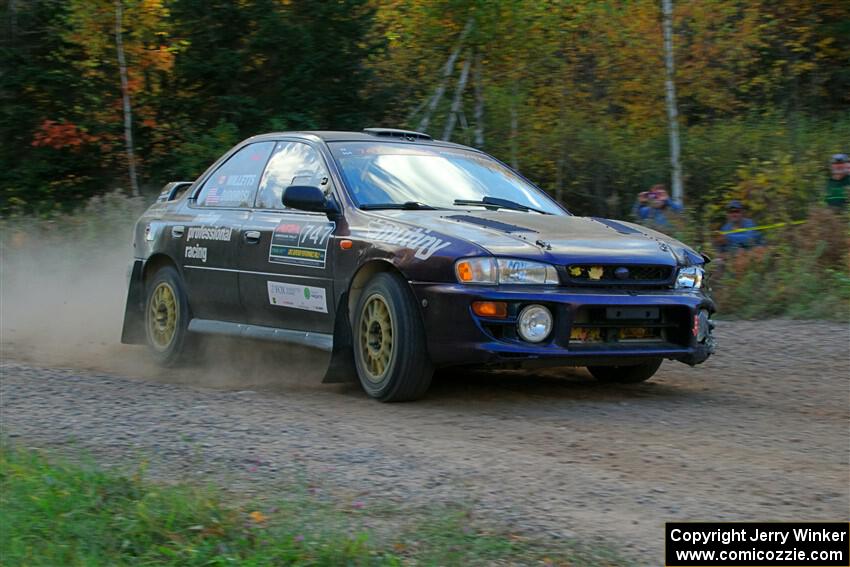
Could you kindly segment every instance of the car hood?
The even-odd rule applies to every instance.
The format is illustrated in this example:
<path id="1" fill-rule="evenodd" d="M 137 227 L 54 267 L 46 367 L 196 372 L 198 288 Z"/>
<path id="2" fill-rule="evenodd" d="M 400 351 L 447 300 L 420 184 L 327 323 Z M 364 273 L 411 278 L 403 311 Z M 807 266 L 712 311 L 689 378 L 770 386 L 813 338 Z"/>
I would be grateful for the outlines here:
<path id="1" fill-rule="evenodd" d="M 379 216 L 413 225 L 454 238 L 468 241 L 494 255 L 517 257 L 545 261 L 556 264 L 581 263 L 680 265 L 702 264 L 704 260 L 699 254 L 675 239 L 634 223 L 591 217 L 545 215 L 507 211 L 415 211 L 394 210 L 380 212 Z"/>

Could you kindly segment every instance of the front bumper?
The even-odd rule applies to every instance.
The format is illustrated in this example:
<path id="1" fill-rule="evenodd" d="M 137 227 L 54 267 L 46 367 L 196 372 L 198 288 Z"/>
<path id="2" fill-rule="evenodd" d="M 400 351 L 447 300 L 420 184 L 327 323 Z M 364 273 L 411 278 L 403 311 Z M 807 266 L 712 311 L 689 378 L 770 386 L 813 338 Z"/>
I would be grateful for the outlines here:
<path id="1" fill-rule="evenodd" d="M 472 364 L 527 367 L 570 365 L 575 366 L 640 363 L 648 358 L 667 358 L 693 365 L 703 362 L 714 352 L 714 341 L 710 328 L 705 329 L 702 341 L 697 338 L 696 319 L 703 309 L 710 315 L 716 310 L 713 301 L 700 290 L 611 290 L 502 286 L 491 287 L 433 283 L 410 282 L 422 312 L 430 357 L 437 366 Z M 570 339 L 572 327 L 583 325 L 579 320 L 586 320 L 588 313 L 617 307 L 628 308 L 657 308 L 669 322 L 664 340 L 584 343 Z M 540 304 L 549 308 L 555 318 L 553 330 L 547 339 L 538 344 L 522 341 L 514 332 L 516 317 L 510 315 L 504 319 L 483 318 L 474 314 L 471 306 L 474 301 L 505 301 L 512 307 L 512 314 L 527 304 Z"/>

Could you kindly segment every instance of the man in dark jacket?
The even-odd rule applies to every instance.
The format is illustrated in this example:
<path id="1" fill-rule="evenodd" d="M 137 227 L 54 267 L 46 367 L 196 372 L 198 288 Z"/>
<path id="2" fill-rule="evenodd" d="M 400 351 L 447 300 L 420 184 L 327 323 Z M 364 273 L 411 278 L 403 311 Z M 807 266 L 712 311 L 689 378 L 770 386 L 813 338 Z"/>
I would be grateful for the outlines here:
<path id="1" fill-rule="evenodd" d="M 756 227 L 756 223 L 751 219 L 744 216 L 744 208 L 742 203 L 737 200 L 732 200 L 727 207 L 727 222 L 721 227 L 721 233 L 723 240 L 720 247 L 722 251 L 729 251 L 742 248 L 752 248 L 760 246 L 763 244 L 761 232 Z"/>
<path id="2" fill-rule="evenodd" d="M 831 159 L 831 175 L 827 182 L 825 202 L 831 208 L 840 212 L 845 210 L 848 202 L 848 192 L 850 192 L 850 161 L 847 154 L 834 154 Z"/>

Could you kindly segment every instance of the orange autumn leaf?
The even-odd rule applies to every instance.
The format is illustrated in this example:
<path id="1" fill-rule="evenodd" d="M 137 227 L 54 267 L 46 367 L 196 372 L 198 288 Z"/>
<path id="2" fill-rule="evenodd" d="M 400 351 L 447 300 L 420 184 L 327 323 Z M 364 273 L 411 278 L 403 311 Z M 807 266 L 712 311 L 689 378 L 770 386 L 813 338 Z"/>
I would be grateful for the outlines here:
<path id="1" fill-rule="evenodd" d="M 262 512 L 258 511 L 252 511 L 249 515 L 252 520 L 256 523 L 263 523 L 267 521 L 268 517 L 263 514 Z"/>

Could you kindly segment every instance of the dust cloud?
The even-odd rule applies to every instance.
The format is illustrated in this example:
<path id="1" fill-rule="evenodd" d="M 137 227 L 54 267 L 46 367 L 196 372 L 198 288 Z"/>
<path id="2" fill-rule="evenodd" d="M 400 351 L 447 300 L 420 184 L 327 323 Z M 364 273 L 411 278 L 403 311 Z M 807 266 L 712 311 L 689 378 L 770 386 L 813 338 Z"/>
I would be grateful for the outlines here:
<path id="1" fill-rule="evenodd" d="M 135 200 L 112 196 L 93 203 L 82 213 L 56 220 L 22 219 L 0 224 L 0 353 L 3 361 L 14 361 L 46 366 L 87 369 L 155 380 L 218 388 L 277 387 L 310 387 L 319 385 L 327 364 L 327 354 L 275 344 L 217 338 L 203 339 L 196 359 L 177 368 L 161 368 L 150 360 L 145 346 L 120 344 L 129 268 L 133 256 L 131 241 L 132 228 L 143 207 Z"/>

